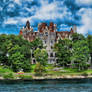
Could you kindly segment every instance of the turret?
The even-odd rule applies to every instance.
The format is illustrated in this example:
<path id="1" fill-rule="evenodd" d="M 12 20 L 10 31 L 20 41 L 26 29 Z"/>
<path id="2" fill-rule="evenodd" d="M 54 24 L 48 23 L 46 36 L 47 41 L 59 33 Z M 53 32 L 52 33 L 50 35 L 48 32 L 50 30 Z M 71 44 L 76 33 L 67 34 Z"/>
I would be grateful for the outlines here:
<path id="1" fill-rule="evenodd" d="M 30 22 L 28 20 L 26 23 L 26 28 L 30 29 Z"/>
<path id="2" fill-rule="evenodd" d="M 74 34 L 75 33 L 77 32 L 77 28 L 75 24 L 73 27 Z"/>

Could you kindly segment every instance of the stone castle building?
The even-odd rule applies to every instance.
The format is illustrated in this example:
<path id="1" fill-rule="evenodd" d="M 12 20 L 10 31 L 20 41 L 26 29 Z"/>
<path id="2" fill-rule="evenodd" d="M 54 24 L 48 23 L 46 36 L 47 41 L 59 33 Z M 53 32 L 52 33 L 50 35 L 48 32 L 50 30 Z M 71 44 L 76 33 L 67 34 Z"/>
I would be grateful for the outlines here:
<path id="1" fill-rule="evenodd" d="M 67 38 L 68 39 L 73 39 L 71 38 L 72 34 L 76 32 L 76 26 L 73 27 L 73 29 L 72 27 L 70 31 L 59 31 L 61 32 L 57 31 L 57 27 L 56 24 L 55 24 L 52 22 L 51 21 L 49 25 L 45 24 L 47 23 L 42 23 L 38 24 L 38 31 L 34 32 L 32 27 L 30 27 L 30 23 L 31 22 L 27 21 L 26 24 L 27 25 L 20 30 L 20 35 L 22 35 L 24 39 L 30 41 L 31 42 L 37 38 L 38 36 L 42 41 L 44 46 L 46 46 L 46 49 L 48 53 L 48 63 L 51 64 L 55 63 L 56 61 L 55 52 L 54 52 L 52 47 L 53 47 L 56 42 L 58 42 L 59 39 L 63 39 Z M 35 63 L 35 59 L 33 56 L 32 61 L 32 63 Z"/>

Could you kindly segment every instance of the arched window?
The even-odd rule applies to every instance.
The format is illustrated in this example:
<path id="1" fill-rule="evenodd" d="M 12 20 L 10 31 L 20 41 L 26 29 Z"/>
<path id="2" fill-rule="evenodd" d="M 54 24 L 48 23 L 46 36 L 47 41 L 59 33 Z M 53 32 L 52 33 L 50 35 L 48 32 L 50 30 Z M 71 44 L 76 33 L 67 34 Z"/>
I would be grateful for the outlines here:
<path id="1" fill-rule="evenodd" d="M 33 64 L 36 64 L 36 60 L 34 58 L 33 60 Z"/>

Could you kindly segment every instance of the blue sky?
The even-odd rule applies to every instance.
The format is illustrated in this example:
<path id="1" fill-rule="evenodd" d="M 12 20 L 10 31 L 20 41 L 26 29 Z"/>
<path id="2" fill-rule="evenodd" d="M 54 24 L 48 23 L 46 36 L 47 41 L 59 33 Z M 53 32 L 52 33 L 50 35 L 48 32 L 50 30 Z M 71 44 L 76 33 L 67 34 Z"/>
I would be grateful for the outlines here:
<path id="1" fill-rule="evenodd" d="M 20 28 L 24 26 L 27 20 L 29 20 L 31 25 L 34 29 L 34 31 L 38 29 L 37 28 L 38 23 L 44 22 L 49 23 L 49 22 L 53 22 L 57 24 L 58 31 L 69 31 L 72 26 L 75 25 L 77 26 L 77 32 L 86 35 L 87 33 L 92 34 L 92 0 L 0 0 L 0 34 L 4 33 L 9 34 L 18 34 L 20 29 Z"/>

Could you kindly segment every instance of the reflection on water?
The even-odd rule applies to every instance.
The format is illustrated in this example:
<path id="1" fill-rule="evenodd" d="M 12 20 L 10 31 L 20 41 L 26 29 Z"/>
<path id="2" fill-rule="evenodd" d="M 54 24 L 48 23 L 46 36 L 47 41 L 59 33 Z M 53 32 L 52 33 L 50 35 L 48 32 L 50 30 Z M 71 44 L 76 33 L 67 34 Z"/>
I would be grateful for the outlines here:
<path id="1" fill-rule="evenodd" d="M 51 80 L 37 81 L 15 81 L 17 82 L 13 81 L 0 81 L 0 92 L 92 92 L 92 79 L 79 79 L 75 80 L 74 79 L 70 80 Z"/>

